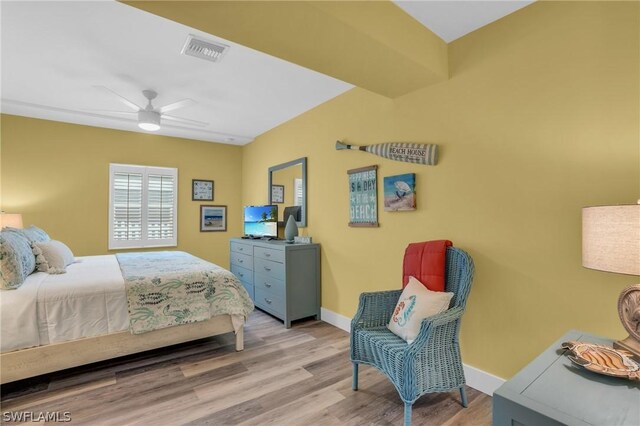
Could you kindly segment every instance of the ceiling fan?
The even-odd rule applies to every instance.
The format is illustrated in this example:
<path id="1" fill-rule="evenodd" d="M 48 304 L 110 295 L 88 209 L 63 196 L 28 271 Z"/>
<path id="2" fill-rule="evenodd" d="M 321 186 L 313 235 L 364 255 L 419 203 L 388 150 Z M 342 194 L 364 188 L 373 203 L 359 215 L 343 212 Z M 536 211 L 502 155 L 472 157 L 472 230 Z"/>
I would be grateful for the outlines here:
<path id="1" fill-rule="evenodd" d="M 156 98 L 158 94 L 153 90 L 148 89 L 141 92 L 148 101 L 147 107 L 142 107 L 129 100 L 112 90 L 104 86 L 93 86 L 97 89 L 116 96 L 122 102 L 134 111 L 124 111 L 98 110 L 102 112 L 124 114 L 137 114 L 138 120 L 138 125 L 141 129 L 149 131 L 156 131 L 160 129 L 161 120 L 167 120 L 179 123 L 204 127 L 210 123 L 178 117 L 166 114 L 168 112 L 176 109 L 185 107 L 197 103 L 190 99 L 185 99 L 156 108 L 152 104 L 152 100 Z"/>

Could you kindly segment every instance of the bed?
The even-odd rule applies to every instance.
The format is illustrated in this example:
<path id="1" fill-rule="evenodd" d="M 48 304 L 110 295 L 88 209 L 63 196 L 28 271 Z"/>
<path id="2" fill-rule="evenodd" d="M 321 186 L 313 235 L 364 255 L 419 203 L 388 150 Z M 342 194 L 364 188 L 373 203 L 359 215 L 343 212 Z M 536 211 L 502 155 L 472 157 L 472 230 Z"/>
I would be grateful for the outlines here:
<path id="1" fill-rule="evenodd" d="M 235 332 L 235 346 L 238 351 L 243 349 L 243 324 L 253 306 L 250 298 L 235 276 L 225 269 L 183 252 L 150 252 L 83 257 L 67 267 L 67 273 L 56 275 L 39 272 L 32 273 L 18 289 L 0 291 L 0 317 L 1 321 L 0 350 L 0 382 L 5 383 L 59 370 L 224 333 Z"/>

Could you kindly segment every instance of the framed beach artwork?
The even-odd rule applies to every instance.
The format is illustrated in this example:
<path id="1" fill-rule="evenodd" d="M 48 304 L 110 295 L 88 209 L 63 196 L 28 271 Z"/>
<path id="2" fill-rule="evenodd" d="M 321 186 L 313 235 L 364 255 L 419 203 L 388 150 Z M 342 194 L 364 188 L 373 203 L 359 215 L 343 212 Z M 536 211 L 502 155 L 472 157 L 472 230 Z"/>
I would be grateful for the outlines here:
<path id="1" fill-rule="evenodd" d="M 415 174 L 413 173 L 406 174 L 384 177 L 384 211 L 410 211 L 416 209 L 415 178 Z"/>
<path id="2" fill-rule="evenodd" d="M 226 214 L 227 206 L 222 206 L 200 205 L 200 231 L 204 232 L 227 231 L 227 221 Z"/>

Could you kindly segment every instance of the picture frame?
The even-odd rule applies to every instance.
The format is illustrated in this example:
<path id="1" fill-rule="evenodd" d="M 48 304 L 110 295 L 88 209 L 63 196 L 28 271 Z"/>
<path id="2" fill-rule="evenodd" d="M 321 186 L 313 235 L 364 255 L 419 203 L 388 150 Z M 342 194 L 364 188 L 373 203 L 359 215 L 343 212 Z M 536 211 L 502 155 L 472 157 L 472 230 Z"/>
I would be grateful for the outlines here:
<path id="1" fill-rule="evenodd" d="M 271 202 L 274 203 L 284 203 L 284 185 L 272 185 L 271 188 Z"/>
<path id="2" fill-rule="evenodd" d="M 212 180 L 192 179 L 192 201 L 214 201 L 214 181 Z"/>
<path id="3" fill-rule="evenodd" d="M 227 230 L 227 205 L 200 205 L 200 232 L 223 232 Z"/>
<path id="4" fill-rule="evenodd" d="M 387 176 L 383 178 L 384 192 L 384 211 L 390 212 L 407 211 L 412 211 L 416 210 L 415 173 L 407 173 L 399 175 Z"/>
<path id="5" fill-rule="evenodd" d="M 373 165 L 347 171 L 349 182 L 349 221 L 348 226 L 353 227 L 378 227 L 377 196 L 377 165 Z"/>

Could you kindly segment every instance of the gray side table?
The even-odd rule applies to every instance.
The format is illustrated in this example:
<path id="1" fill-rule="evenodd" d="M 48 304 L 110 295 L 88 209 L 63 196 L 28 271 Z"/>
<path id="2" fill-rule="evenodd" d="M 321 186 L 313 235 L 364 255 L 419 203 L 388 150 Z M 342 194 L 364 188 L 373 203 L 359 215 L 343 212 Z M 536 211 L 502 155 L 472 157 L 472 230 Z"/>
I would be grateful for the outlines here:
<path id="1" fill-rule="evenodd" d="M 600 375 L 586 370 L 573 364 L 560 347 L 562 342 L 572 340 L 611 346 L 612 340 L 601 338 L 577 331 L 570 331 L 561 338 L 511 379 L 501 386 L 493 395 L 493 426 L 500 426 L 592 425 L 601 426 L 612 426 L 619 425 L 640 426 L 640 382 Z"/>

